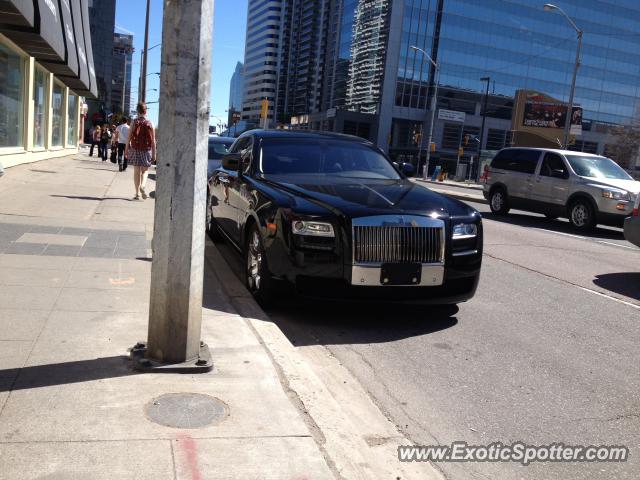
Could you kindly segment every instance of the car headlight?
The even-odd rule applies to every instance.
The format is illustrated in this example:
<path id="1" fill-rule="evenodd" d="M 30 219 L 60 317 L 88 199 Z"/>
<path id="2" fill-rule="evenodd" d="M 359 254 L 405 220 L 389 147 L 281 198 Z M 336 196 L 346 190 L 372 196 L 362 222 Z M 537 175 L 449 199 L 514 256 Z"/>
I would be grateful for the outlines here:
<path id="1" fill-rule="evenodd" d="M 292 223 L 292 230 L 294 234 L 309 236 L 332 237 L 336 236 L 335 235 L 332 223 L 312 221 L 294 220 Z"/>
<path id="2" fill-rule="evenodd" d="M 467 239 L 476 237 L 478 229 L 476 224 L 461 223 L 453 225 L 453 239 Z"/>
<path id="3" fill-rule="evenodd" d="M 631 198 L 628 192 L 622 190 L 608 189 L 602 189 L 602 196 L 605 198 L 616 200 L 630 201 Z"/>

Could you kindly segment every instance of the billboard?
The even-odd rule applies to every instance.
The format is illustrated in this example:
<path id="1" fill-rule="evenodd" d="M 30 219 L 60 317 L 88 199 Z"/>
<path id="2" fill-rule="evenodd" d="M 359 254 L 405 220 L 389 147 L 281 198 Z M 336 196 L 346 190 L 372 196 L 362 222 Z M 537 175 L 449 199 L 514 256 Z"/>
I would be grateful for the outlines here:
<path id="1" fill-rule="evenodd" d="M 566 104 L 539 102 L 527 102 L 524 106 L 524 112 L 522 126 L 527 127 L 550 128 L 557 128 L 562 129 L 565 127 L 567 108 Z M 582 108 L 574 106 L 572 110 L 572 125 L 582 125 Z"/>

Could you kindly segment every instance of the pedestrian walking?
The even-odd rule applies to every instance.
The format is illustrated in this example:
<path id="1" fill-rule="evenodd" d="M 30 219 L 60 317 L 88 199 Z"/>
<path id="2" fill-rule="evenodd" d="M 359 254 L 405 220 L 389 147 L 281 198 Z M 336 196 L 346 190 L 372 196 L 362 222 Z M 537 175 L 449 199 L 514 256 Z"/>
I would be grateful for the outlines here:
<path id="1" fill-rule="evenodd" d="M 136 108 L 138 115 L 131 128 L 129 135 L 129 139 L 126 145 L 124 154 L 130 164 L 134 166 L 134 179 L 135 193 L 134 200 L 145 199 L 148 197 L 146 190 L 147 172 L 156 158 L 156 147 L 155 132 L 153 124 L 146 118 L 147 108 L 145 102 L 139 102 Z"/>
<path id="2" fill-rule="evenodd" d="M 108 154 L 111 138 L 111 133 L 109 129 L 109 125 L 105 123 L 102 127 L 100 140 L 101 154 L 102 161 L 107 161 Z"/>
<path id="3" fill-rule="evenodd" d="M 102 157 L 100 144 L 101 132 L 101 128 L 99 125 L 92 128 L 91 137 L 92 142 L 91 145 L 89 156 L 93 156 L 94 146 L 97 146 L 98 153 L 98 157 Z"/>
<path id="4" fill-rule="evenodd" d="M 120 125 L 116 128 L 116 136 L 118 155 L 118 161 L 119 171 L 125 171 L 127 167 L 127 158 L 125 154 L 125 148 L 127 144 L 129 139 L 130 127 L 130 118 L 123 118 Z"/>

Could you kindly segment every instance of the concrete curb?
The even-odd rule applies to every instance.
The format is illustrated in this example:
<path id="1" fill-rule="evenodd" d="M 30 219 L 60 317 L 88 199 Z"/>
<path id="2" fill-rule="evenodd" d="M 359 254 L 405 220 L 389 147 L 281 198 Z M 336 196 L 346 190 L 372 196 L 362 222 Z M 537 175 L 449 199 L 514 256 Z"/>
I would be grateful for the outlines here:
<path id="1" fill-rule="evenodd" d="M 221 281 L 224 289 L 231 299 L 231 303 L 252 329 L 271 357 L 285 390 L 293 402 L 297 406 L 325 459 L 337 479 L 360 480 L 400 479 L 441 480 L 445 477 L 430 464 L 422 462 L 404 463 L 397 460 L 398 445 L 412 445 L 382 413 L 352 375 L 322 346 L 315 353 L 322 355 L 322 372 L 316 372 L 282 332 L 260 307 L 234 274 L 219 251 L 207 239 L 208 252 L 207 261 Z"/>
<path id="2" fill-rule="evenodd" d="M 488 204 L 488 201 L 481 195 L 477 195 L 462 193 L 454 192 L 450 190 L 439 189 L 435 188 L 430 188 L 432 191 L 448 196 L 448 197 L 464 201 L 470 201 L 479 203 Z"/>

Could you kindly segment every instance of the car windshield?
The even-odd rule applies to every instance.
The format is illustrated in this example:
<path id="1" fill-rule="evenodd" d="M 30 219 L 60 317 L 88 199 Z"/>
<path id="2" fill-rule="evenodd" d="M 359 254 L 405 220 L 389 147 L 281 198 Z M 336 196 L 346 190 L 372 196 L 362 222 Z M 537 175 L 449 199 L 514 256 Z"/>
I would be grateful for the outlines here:
<path id="1" fill-rule="evenodd" d="M 375 179 L 399 179 L 400 176 L 385 156 L 369 146 L 351 141 L 335 139 L 263 139 L 261 151 L 260 171 L 266 175 L 304 175 Z"/>
<path id="2" fill-rule="evenodd" d="M 220 160 L 228 151 L 228 145 L 224 143 L 220 142 L 215 142 L 209 141 L 208 148 L 208 160 Z"/>
<path id="3" fill-rule="evenodd" d="M 610 159 L 603 157 L 572 155 L 567 155 L 567 158 L 572 168 L 578 176 L 605 179 L 611 179 L 632 180 L 632 177 L 625 172 L 620 166 Z"/>

